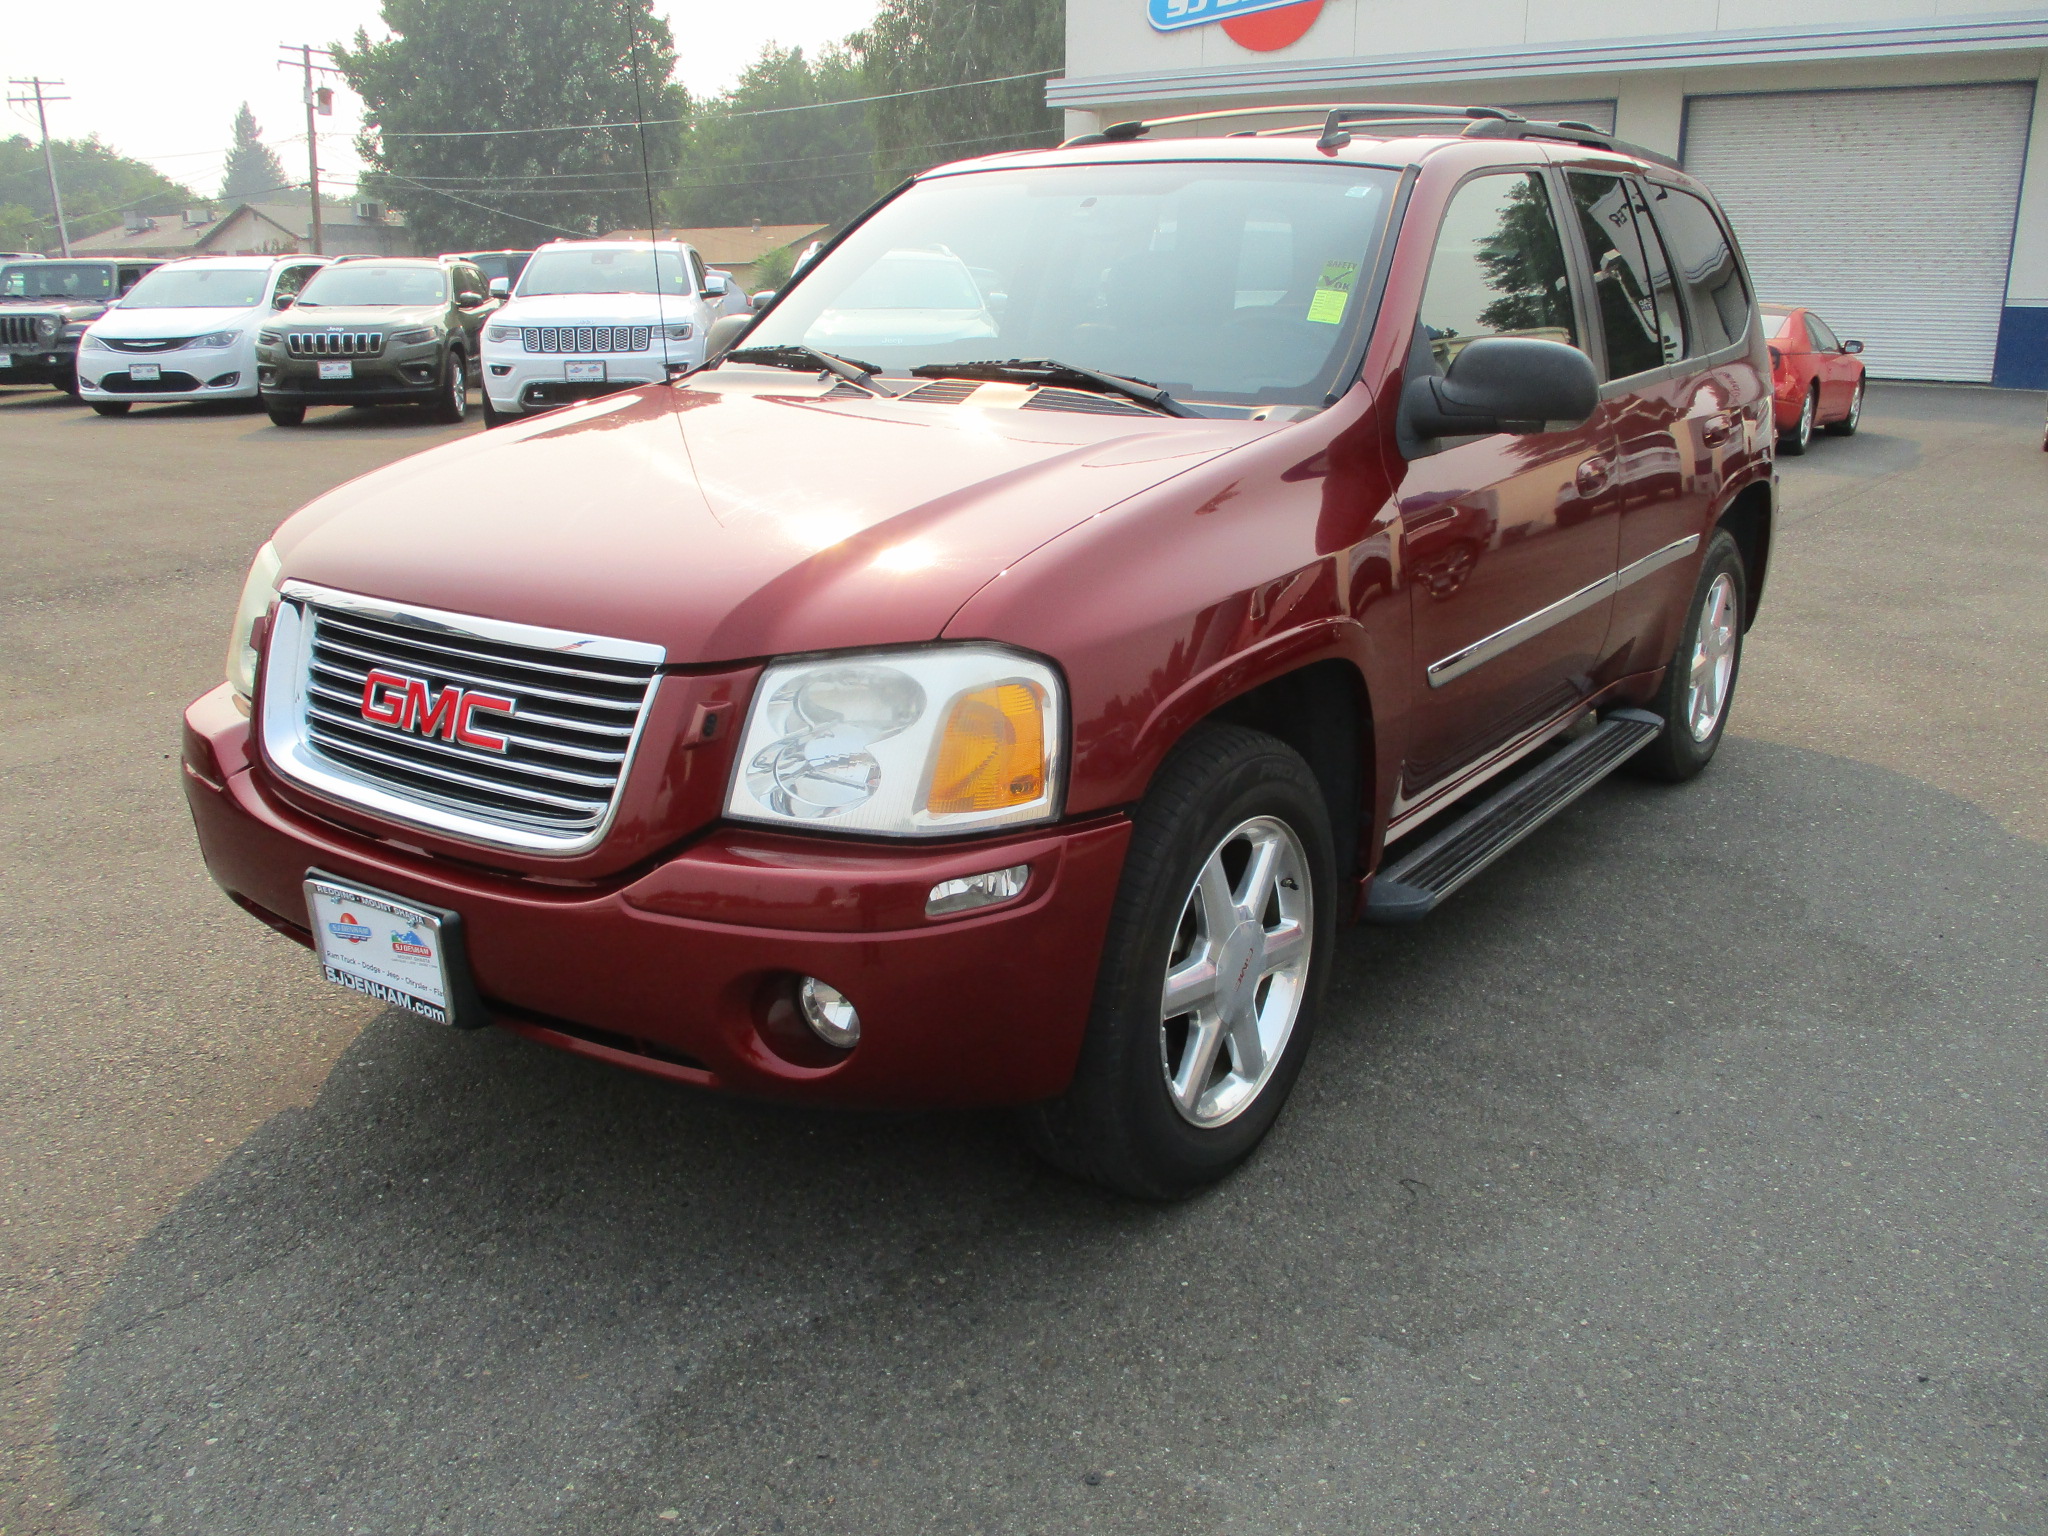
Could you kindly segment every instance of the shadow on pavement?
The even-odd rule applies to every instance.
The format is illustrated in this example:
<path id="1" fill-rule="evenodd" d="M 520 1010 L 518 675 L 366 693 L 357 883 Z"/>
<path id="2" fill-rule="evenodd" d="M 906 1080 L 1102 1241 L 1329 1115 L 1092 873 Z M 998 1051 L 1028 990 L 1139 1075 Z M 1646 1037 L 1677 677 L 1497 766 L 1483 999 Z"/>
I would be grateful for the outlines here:
<path id="1" fill-rule="evenodd" d="M 1128 1205 L 1041 1171 L 994 1116 L 833 1116 L 698 1097 L 497 1035 L 455 1036 L 391 1013 L 363 1032 L 311 1107 L 270 1121 L 141 1244 L 89 1324 L 69 1375 L 60 1436 L 79 1500 L 116 1532 L 1026 1532 L 1467 1531 L 1971 1530 L 2044 1519 L 2040 1236 L 2044 853 L 1969 806 L 1888 771 L 1737 739 L 1705 780 L 1677 791 L 1617 780 L 1571 810 L 1418 931 L 1351 931 L 1321 1035 L 1294 1104 L 1259 1158 L 1211 1195 L 1172 1209 Z"/>

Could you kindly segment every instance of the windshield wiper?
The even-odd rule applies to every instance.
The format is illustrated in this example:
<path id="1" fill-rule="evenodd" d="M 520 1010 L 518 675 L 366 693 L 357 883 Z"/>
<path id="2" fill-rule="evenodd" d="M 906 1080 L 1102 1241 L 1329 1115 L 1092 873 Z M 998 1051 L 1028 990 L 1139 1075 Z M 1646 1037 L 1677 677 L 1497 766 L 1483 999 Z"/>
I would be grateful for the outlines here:
<path id="1" fill-rule="evenodd" d="M 1148 383 L 1050 359 L 1015 359 L 917 365 L 908 371 L 912 376 L 926 378 L 953 378 L 1038 384 L 1043 386 L 1076 388 L 1127 397 L 1173 417 L 1191 418 L 1198 414 L 1172 400 L 1167 391 Z"/>
<path id="2" fill-rule="evenodd" d="M 879 369 L 874 365 L 824 352 L 803 345 L 769 344 L 742 348 L 722 354 L 718 361 L 732 361 L 795 369 L 824 371 L 884 398 L 894 397 L 874 380 Z"/>

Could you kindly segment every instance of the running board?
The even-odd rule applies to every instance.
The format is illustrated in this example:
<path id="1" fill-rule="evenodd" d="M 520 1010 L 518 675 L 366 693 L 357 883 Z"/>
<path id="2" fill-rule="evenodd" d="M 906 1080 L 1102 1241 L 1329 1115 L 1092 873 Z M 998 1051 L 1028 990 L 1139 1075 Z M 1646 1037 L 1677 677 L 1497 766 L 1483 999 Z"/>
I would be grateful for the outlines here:
<path id="1" fill-rule="evenodd" d="M 1371 885 L 1364 914 L 1367 921 L 1385 924 L 1416 922 L 1428 916 L 1444 899 L 1651 742 L 1665 727 L 1662 718 L 1641 709 L 1625 708 L 1614 710 L 1592 731 L 1504 787 L 1396 863 L 1379 871 Z"/>

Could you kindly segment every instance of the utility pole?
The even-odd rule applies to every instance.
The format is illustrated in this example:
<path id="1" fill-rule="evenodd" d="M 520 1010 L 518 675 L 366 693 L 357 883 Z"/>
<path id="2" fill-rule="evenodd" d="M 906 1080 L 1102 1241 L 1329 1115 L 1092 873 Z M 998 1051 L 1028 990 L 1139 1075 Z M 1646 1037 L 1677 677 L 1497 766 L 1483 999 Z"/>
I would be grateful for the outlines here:
<path id="1" fill-rule="evenodd" d="M 320 197 L 316 115 L 332 115 L 332 88 L 314 85 L 315 74 L 337 75 L 341 72 L 331 64 L 313 63 L 315 54 L 331 60 L 331 51 L 306 45 L 279 44 L 285 54 L 298 53 L 298 59 L 287 58 L 278 60 L 280 67 L 298 66 L 303 76 L 309 163 L 309 185 L 312 250 L 314 254 L 325 254 Z"/>
<path id="2" fill-rule="evenodd" d="M 48 182 L 62 255 L 68 258 L 71 253 L 47 123 L 46 104 L 70 100 L 69 96 L 50 96 L 45 94 L 47 87 L 65 85 L 64 81 L 46 81 L 37 76 L 24 79 L 10 79 L 10 85 L 31 89 L 33 94 L 11 95 L 8 99 L 11 105 L 27 105 L 33 103 L 36 107 Z"/>

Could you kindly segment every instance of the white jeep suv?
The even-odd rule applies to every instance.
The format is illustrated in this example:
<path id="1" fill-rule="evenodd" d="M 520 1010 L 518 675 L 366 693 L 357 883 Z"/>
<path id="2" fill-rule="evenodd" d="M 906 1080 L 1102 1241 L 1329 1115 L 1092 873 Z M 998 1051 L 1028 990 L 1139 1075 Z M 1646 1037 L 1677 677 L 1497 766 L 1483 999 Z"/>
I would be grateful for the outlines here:
<path id="1" fill-rule="evenodd" d="M 619 241 L 555 241 L 539 248 L 525 267 L 510 298 L 485 327 L 482 350 L 486 424 L 492 427 L 524 414 L 608 393 L 628 385 L 665 381 L 672 371 L 695 367 L 703 361 L 706 334 L 732 284 L 726 274 L 707 272 L 695 249 L 675 242 Z"/>

